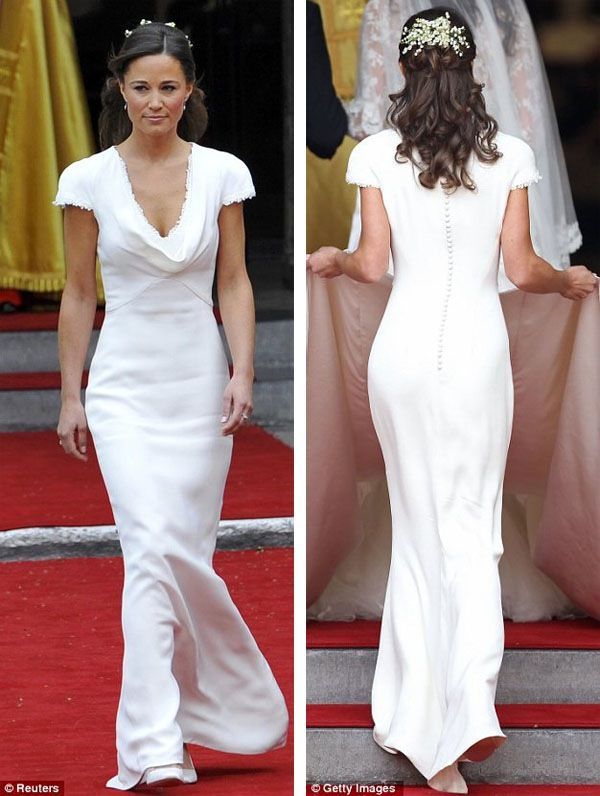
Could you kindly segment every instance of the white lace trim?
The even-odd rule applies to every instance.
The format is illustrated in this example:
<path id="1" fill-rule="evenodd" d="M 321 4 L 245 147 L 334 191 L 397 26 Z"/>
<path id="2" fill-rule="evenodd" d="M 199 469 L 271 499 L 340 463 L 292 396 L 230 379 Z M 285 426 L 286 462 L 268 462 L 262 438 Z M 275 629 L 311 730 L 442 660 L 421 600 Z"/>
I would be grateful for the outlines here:
<path id="1" fill-rule="evenodd" d="M 371 187 L 376 188 L 380 188 L 379 185 L 373 182 L 372 183 L 360 181 L 352 178 L 346 177 L 346 183 L 350 184 L 355 185 L 362 188 L 367 188 Z"/>
<path id="2" fill-rule="evenodd" d="M 65 207 L 67 205 L 77 206 L 77 207 L 93 212 L 93 208 L 91 206 L 84 204 L 77 200 L 67 199 L 62 200 L 53 200 L 52 205 L 61 207 Z"/>
<path id="3" fill-rule="evenodd" d="M 529 186 L 530 184 L 539 182 L 543 177 L 538 171 L 535 174 L 516 184 L 510 185 L 510 191 L 518 188 L 524 188 Z"/>
<path id="4" fill-rule="evenodd" d="M 230 205 L 234 203 L 241 202 L 255 197 L 257 193 L 253 190 L 249 189 L 246 193 L 242 193 L 237 195 L 230 196 L 223 200 L 223 205 Z"/>
<path id="5" fill-rule="evenodd" d="M 180 226 L 189 201 L 191 183 L 193 150 L 194 145 L 190 142 L 190 151 L 188 156 L 186 173 L 185 190 L 185 194 L 180 213 L 178 218 L 174 225 L 168 232 L 166 236 L 162 236 L 159 231 L 148 219 L 145 214 L 141 205 L 137 202 L 128 173 L 126 163 L 115 146 L 112 147 L 117 156 L 128 192 L 139 217 L 142 221 L 155 237 L 162 241 L 167 240 L 174 235 Z"/>

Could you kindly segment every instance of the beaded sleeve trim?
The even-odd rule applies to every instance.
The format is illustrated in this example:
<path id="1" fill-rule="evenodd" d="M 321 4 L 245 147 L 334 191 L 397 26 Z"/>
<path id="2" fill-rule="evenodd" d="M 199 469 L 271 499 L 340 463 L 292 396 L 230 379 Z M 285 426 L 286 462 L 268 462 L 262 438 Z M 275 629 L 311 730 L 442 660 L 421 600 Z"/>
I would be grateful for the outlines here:
<path id="1" fill-rule="evenodd" d="M 510 186 L 510 191 L 519 188 L 524 188 L 529 186 L 530 184 L 539 182 L 542 178 L 542 175 L 537 171 L 535 174 L 519 183 Z"/>
<path id="2" fill-rule="evenodd" d="M 253 198 L 257 195 L 254 190 L 249 190 L 245 193 L 242 193 L 238 195 L 228 197 L 223 200 L 222 204 L 226 206 Z"/>
<path id="3" fill-rule="evenodd" d="M 66 205 L 70 205 L 79 207 L 79 208 L 93 212 L 93 208 L 87 205 L 83 204 L 79 201 L 70 199 L 63 199 L 65 200 L 52 201 L 53 206 L 65 207 Z"/>
<path id="4" fill-rule="evenodd" d="M 361 188 L 380 188 L 380 186 L 374 182 L 370 183 L 356 180 L 351 178 L 346 177 L 346 183 L 350 184 L 355 185 Z"/>

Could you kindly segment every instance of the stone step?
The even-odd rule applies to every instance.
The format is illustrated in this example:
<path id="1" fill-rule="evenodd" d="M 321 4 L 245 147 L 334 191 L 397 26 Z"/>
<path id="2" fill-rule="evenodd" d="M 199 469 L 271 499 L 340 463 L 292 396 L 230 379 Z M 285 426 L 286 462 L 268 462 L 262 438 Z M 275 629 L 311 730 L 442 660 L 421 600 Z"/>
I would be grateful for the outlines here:
<path id="1" fill-rule="evenodd" d="M 121 556 L 121 547 L 117 528 L 113 525 L 100 526 L 70 526 L 27 528 L 4 531 L 0 534 L 0 562 L 77 557 Z M 293 517 L 279 517 L 277 518 L 239 519 L 221 520 L 218 528 L 216 548 L 220 550 L 254 549 L 262 547 L 293 547 Z"/>
<path id="2" fill-rule="evenodd" d="M 600 677 L 599 654 L 596 650 L 526 649 L 510 649 L 505 651 L 500 672 L 496 699 L 498 703 L 600 703 Z M 377 651 L 373 649 L 309 649 L 307 653 L 307 702 L 324 704 L 339 703 L 361 704 L 370 701 Z"/>
<path id="3" fill-rule="evenodd" d="M 460 763 L 461 770 L 468 783 L 482 782 L 503 784 L 536 783 L 548 785 L 567 783 L 574 784 L 598 784 L 600 780 L 600 717 L 597 705 L 498 705 L 498 714 L 503 731 L 508 736 L 507 741 L 486 760 L 478 763 Z M 423 785 L 425 780 L 404 755 L 386 753 L 372 739 L 372 722 L 369 705 L 308 705 L 307 710 L 307 780 L 312 783 L 329 782 L 344 783 L 369 782 Z"/>
<path id="4" fill-rule="evenodd" d="M 38 430 L 55 427 L 60 409 L 60 383 L 57 334 L 53 329 L 14 330 L 5 320 L 5 330 L 0 332 L 0 431 Z M 257 325 L 256 338 L 254 399 L 253 422 L 265 427 L 290 427 L 293 421 L 293 322 L 289 319 L 259 321 Z M 99 331 L 96 327 L 92 333 L 84 370 L 88 369 L 97 344 Z M 51 319 L 43 316 L 27 322 L 39 326 L 49 325 Z M 220 334 L 227 350 L 224 328 L 219 324 Z M 96 326 L 102 322 L 102 313 L 97 313 Z"/>
<path id="5" fill-rule="evenodd" d="M 579 649 L 600 650 L 600 622 L 590 617 L 572 619 L 528 622 L 516 622 L 504 619 L 505 649 Z M 312 649 L 351 649 L 356 648 L 377 649 L 381 630 L 381 620 L 367 620 L 360 619 L 353 621 L 319 621 L 311 620 L 307 622 L 307 648 Z"/>
<path id="6" fill-rule="evenodd" d="M 30 430 L 41 430 L 55 427 L 58 420 L 60 409 L 60 392 L 57 388 L 37 389 L 0 390 L 0 432 Z M 253 391 L 254 407 L 252 422 L 267 428 L 271 426 L 291 425 L 293 421 L 293 380 L 290 368 L 278 368 L 272 369 L 258 369 Z M 262 374 L 265 380 L 258 380 Z M 84 401 L 84 391 L 82 391 L 82 401 Z"/>
<path id="7" fill-rule="evenodd" d="M 33 372 L 53 372 L 59 370 L 57 333 L 54 329 L 38 330 L 14 330 L 0 331 L 0 373 Z M 293 367 L 293 321 L 289 319 L 276 320 L 258 321 L 256 328 L 256 340 L 255 369 L 281 366 Z M 99 329 L 95 328 L 92 332 L 85 368 L 89 368 L 99 335 Z M 225 333 L 221 323 L 218 328 L 225 344 Z"/>

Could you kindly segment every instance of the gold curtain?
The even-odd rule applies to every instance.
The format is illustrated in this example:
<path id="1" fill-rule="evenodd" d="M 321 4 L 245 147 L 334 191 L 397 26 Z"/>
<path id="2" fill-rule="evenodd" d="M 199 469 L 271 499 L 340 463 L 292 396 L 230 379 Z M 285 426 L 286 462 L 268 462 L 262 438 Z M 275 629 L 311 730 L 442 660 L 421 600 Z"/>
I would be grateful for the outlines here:
<path id="1" fill-rule="evenodd" d="M 344 249 L 347 244 L 357 187 L 345 184 L 345 173 L 349 155 L 355 145 L 355 141 L 346 135 L 332 160 L 322 159 L 307 151 L 307 251 L 311 252 L 323 245 L 334 245 Z M 336 92 L 341 99 L 350 99 L 354 94 L 360 24 L 366 0 L 317 0 L 320 6 L 324 30 L 331 62 L 333 79 Z"/>
<path id="2" fill-rule="evenodd" d="M 47 293 L 62 290 L 65 282 L 62 211 L 51 204 L 56 192 L 59 173 L 70 163 L 94 153 L 95 148 L 87 104 L 83 89 L 72 28 L 66 0 L 3 0 L 0 4 L 0 287 Z M 103 296 L 97 263 L 98 295 Z"/>

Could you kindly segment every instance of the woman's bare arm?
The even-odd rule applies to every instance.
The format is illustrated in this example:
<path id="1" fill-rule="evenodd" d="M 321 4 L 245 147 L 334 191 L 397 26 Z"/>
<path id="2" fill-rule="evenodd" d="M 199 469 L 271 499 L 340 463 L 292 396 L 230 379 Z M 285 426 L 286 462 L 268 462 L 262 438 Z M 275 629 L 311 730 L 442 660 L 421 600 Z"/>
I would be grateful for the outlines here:
<path id="1" fill-rule="evenodd" d="M 92 211 L 68 205 L 64 209 L 64 236 L 67 276 L 60 307 L 58 326 L 59 355 L 61 372 L 61 410 L 57 431 L 64 450 L 82 460 L 87 460 L 86 449 L 87 427 L 81 397 L 81 384 L 83 368 L 89 344 L 97 302 L 95 269 L 98 226 Z"/>
<path id="2" fill-rule="evenodd" d="M 233 376 L 223 396 L 223 434 L 230 434 L 236 432 L 243 421 L 242 415 L 249 416 L 252 410 L 252 389 L 254 376 L 255 314 L 253 293 L 245 262 L 245 234 L 242 201 L 221 207 L 218 220 L 219 230 L 219 246 L 216 263 L 217 291 L 220 312 L 233 363 Z"/>
<path id="3" fill-rule="evenodd" d="M 361 214 L 361 234 L 357 249 L 353 252 L 346 252 L 334 247 L 322 247 L 310 255 L 307 261 L 307 267 L 319 276 L 327 278 L 338 276 L 343 273 L 359 282 L 370 283 L 379 281 L 388 270 L 391 236 L 389 223 L 380 189 L 373 187 L 360 188 Z"/>
<path id="4" fill-rule="evenodd" d="M 550 293 L 557 292 L 569 299 L 582 299 L 597 287 L 598 278 L 583 265 L 573 266 L 565 270 L 559 270 L 535 253 L 530 235 L 530 224 L 528 194 L 527 188 L 519 188 L 510 191 L 501 232 L 501 246 L 505 269 L 508 278 L 522 291 L 536 293 Z"/>

